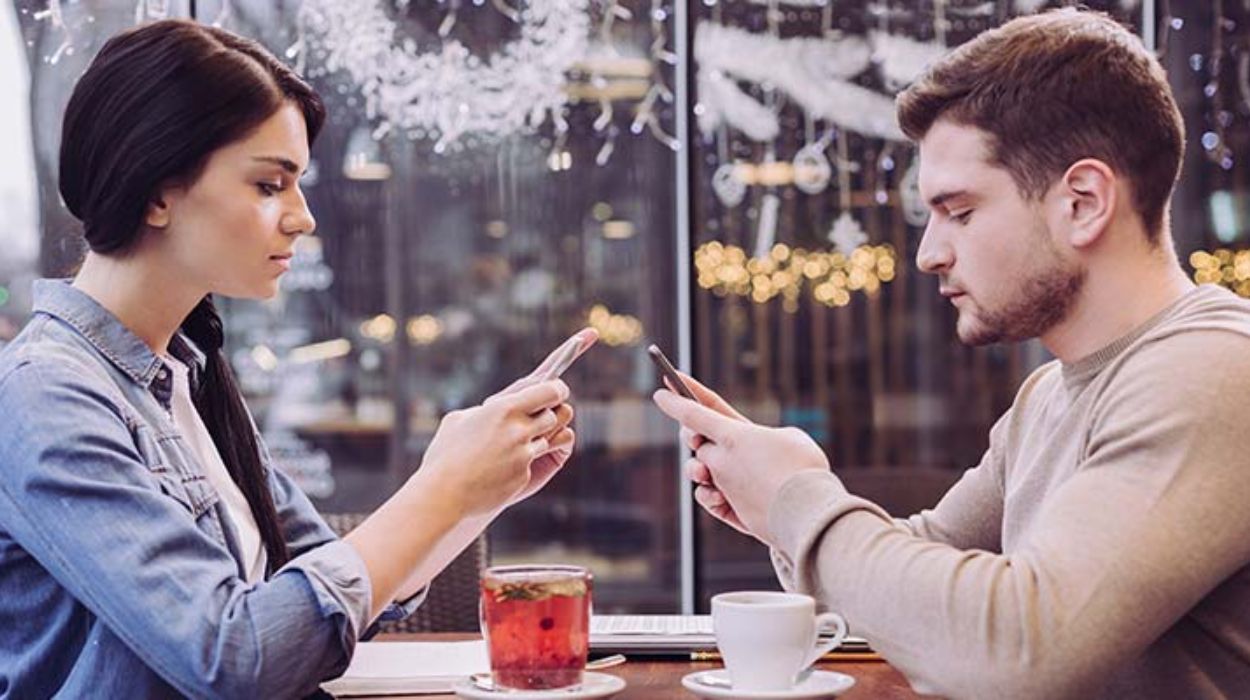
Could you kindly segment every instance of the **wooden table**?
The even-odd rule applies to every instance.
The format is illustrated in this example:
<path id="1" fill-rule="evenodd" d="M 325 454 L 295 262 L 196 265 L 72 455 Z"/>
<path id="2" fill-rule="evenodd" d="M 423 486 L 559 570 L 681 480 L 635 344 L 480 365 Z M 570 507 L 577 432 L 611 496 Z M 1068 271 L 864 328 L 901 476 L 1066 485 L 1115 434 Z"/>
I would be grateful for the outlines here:
<path id="1" fill-rule="evenodd" d="M 627 663 L 602 671 L 620 677 L 626 681 L 627 687 L 612 698 L 622 700 L 691 700 L 697 697 L 683 688 L 680 682 L 683 676 L 693 671 L 713 669 L 719 667 L 717 663 L 674 660 L 649 660 L 645 657 L 632 657 Z M 902 675 L 883 661 L 847 662 L 820 662 L 819 668 L 836 671 L 850 675 L 856 679 L 856 684 L 850 691 L 838 697 L 847 700 L 879 699 L 884 700 L 919 698 Z M 438 640 L 446 641 L 472 639 L 476 635 L 441 634 L 402 634 L 384 635 L 378 639 L 399 641 Z M 422 696 L 387 696 L 392 700 L 405 697 L 415 699 L 454 698 L 454 695 L 426 695 Z"/>

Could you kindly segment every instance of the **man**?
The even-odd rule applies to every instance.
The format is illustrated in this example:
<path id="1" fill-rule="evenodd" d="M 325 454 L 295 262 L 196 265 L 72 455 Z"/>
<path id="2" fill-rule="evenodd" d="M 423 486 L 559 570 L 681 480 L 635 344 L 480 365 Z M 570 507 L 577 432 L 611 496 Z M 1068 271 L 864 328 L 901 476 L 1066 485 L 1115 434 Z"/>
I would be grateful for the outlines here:
<path id="1" fill-rule="evenodd" d="M 922 192 L 933 210 L 916 259 L 958 311 L 958 336 L 971 345 L 1038 337 L 1057 360 L 1033 372 L 989 435 L 990 448 L 933 509 L 900 521 L 844 489 L 817 445 L 801 431 L 753 425 L 709 389 L 693 383 L 700 404 L 661 389 L 655 403 L 683 426 L 683 437 L 697 452 L 686 468 L 699 503 L 715 516 L 770 545 L 781 582 L 837 610 L 920 690 L 956 697 L 1248 697 L 1250 690 L 1250 464 L 1242 424 L 1250 406 L 1250 305 L 1220 287 L 1193 287 L 1175 259 L 1167 211 L 1183 148 L 1183 126 L 1162 69 L 1135 36 L 1102 14 L 1063 10 L 1015 20 L 955 50 L 898 98 L 898 116 L 905 133 L 919 144 Z"/>

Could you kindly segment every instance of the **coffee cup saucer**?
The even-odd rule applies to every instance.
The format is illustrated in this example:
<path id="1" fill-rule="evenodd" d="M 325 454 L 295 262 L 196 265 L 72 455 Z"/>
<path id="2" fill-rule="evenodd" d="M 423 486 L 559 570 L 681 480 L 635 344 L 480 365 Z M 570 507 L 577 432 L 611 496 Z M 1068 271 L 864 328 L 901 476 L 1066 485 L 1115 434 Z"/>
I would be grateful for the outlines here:
<path id="1" fill-rule="evenodd" d="M 709 699 L 746 700 L 815 700 L 839 695 L 852 687 L 856 681 L 852 676 L 837 672 L 815 669 L 804 679 L 788 690 L 754 691 L 733 689 L 727 670 L 721 669 L 692 672 L 682 678 L 682 686 L 700 697 Z"/>
<path id="2" fill-rule="evenodd" d="M 471 679 L 465 679 L 456 683 L 452 689 L 457 697 L 474 700 L 497 700 L 504 697 L 510 700 L 589 700 L 609 697 L 624 689 L 627 685 L 622 678 L 609 674 L 585 670 L 583 674 L 583 682 L 577 687 L 546 690 L 506 690 L 483 687 L 474 683 Z"/>

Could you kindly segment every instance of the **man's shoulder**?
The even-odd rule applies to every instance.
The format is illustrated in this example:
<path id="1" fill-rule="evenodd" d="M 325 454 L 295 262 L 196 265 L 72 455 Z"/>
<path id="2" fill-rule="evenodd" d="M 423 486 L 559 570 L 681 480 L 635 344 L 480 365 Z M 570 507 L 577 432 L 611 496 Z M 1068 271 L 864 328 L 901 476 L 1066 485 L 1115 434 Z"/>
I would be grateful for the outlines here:
<path id="1" fill-rule="evenodd" d="M 1209 415 L 1211 411 L 1236 411 L 1240 413 L 1250 408 L 1250 303 L 1235 297 L 1201 304 L 1207 308 L 1192 308 L 1148 333 L 1119 357 L 1103 375 L 1097 394 L 1102 400 L 1123 398 L 1132 404 L 1147 403 L 1159 411 L 1170 411 L 1180 414 Z"/>
<path id="2" fill-rule="evenodd" d="M 1143 336 L 1142 340 L 1148 344 L 1175 336 L 1194 332 L 1211 331 L 1224 332 L 1250 340 L 1250 300 L 1243 298 L 1220 286 L 1207 284 L 1197 287 L 1176 304 L 1158 324 Z"/>

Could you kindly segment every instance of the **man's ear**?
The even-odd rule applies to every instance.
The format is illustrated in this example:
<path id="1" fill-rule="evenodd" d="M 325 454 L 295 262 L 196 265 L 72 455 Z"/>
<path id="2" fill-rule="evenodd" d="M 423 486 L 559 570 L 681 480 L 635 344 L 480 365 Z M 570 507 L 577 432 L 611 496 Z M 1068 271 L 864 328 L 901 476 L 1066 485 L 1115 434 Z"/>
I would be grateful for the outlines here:
<path id="1" fill-rule="evenodd" d="M 1104 162 L 1097 159 L 1087 158 L 1074 163 L 1061 178 L 1059 195 L 1069 239 L 1069 244 L 1076 248 L 1084 248 L 1097 242 L 1114 218 L 1119 196 L 1116 173 Z"/>

